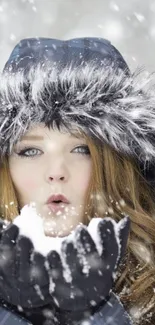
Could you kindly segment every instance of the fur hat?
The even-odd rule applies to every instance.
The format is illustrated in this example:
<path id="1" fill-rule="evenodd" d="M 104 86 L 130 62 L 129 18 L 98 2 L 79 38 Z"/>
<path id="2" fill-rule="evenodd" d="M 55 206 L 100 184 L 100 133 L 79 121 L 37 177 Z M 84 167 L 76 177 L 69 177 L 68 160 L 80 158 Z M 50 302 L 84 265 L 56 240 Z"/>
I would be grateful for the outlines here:
<path id="1" fill-rule="evenodd" d="M 51 126 L 64 127 L 68 130 L 78 129 L 93 138 L 99 141 L 105 142 L 117 151 L 125 155 L 131 155 L 143 163 L 154 161 L 155 153 L 154 137 L 155 131 L 155 98 L 153 90 L 149 85 L 149 78 L 142 76 L 140 71 L 136 74 L 131 74 L 128 67 L 120 53 L 112 46 L 110 42 L 99 38 L 83 38 L 66 41 L 62 41 L 50 39 L 41 38 L 39 39 L 30 39 L 22 40 L 15 48 L 6 64 L 3 72 L 0 78 L 0 155 L 3 156 L 11 153 L 13 146 L 28 129 L 40 123 L 45 123 L 46 126 Z"/>

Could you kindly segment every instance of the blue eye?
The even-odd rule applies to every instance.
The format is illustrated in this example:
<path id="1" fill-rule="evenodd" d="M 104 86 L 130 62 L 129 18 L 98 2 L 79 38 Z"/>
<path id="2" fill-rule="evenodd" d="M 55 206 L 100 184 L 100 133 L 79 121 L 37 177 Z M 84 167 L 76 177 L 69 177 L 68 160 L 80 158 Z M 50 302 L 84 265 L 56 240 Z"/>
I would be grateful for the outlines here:
<path id="1" fill-rule="evenodd" d="M 35 158 L 36 156 L 40 156 L 41 154 L 41 150 L 40 150 L 36 148 L 31 148 L 27 147 L 29 148 L 25 148 L 18 152 L 17 153 L 18 156 L 25 158 Z M 73 153 L 77 153 L 83 155 L 90 155 L 90 153 L 89 149 L 87 145 L 82 145 L 77 147 L 72 150 Z"/>
<path id="2" fill-rule="evenodd" d="M 38 156 L 38 154 L 36 154 L 36 152 L 41 150 L 34 148 L 24 148 L 26 149 L 22 149 L 20 152 L 16 153 L 20 156 L 27 157 L 27 158 L 32 157 Z"/>
<path id="3" fill-rule="evenodd" d="M 86 155 L 90 155 L 90 151 L 87 145 L 81 145 L 83 146 L 79 146 L 72 150 L 74 150 L 74 152 Z"/>

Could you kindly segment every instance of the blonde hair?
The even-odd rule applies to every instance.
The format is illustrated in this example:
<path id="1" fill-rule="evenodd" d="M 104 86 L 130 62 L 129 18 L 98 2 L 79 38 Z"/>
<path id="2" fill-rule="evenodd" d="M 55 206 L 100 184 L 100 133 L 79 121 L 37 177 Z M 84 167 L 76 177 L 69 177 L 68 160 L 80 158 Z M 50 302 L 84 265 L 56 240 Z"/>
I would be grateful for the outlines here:
<path id="1" fill-rule="evenodd" d="M 19 213 L 17 196 L 15 190 L 11 177 L 9 170 L 8 158 L 3 158 L 1 162 L 0 169 L 0 217 L 5 219 L 9 221 L 12 221 Z"/>
<path id="2" fill-rule="evenodd" d="M 131 229 L 126 254 L 118 272 L 119 276 L 115 284 L 115 289 L 124 304 L 134 319 L 134 324 L 148 324 L 149 317 L 155 317 L 152 313 L 155 305 L 155 252 L 155 201 L 154 203 L 152 192 L 141 173 L 140 169 L 132 158 L 126 157 L 116 152 L 106 144 L 95 143 L 89 139 L 88 143 L 90 150 L 93 163 L 93 172 L 88 201 L 91 207 L 90 198 L 90 193 L 93 193 L 92 201 L 93 211 L 94 215 L 88 215 L 102 217 L 109 216 L 118 221 L 125 215 L 129 215 L 131 222 Z"/>
<path id="3" fill-rule="evenodd" d="M 145 320 L 146 316 L 152 315 L 151 312 L 155 303 L 155 293 L 153 289 L 155 286 L 155 263 L 154 259 L 155 247 L 155 221 L 154 217 L 155 205 L 149 188 L 139 169 L 136 164 L 132 159 L 117 153 L 106 144 L 97 143 L 86 137 L 92 158 L 93 170 L 91 181 L 85 204 L 85 223 L 87 224 L 90 219 L 94 217 L 102 217 L 109 216 L 118 221 L 126 214 L 130 216 L 131 222 L 131 229 L 126 254 L 118 272 L 119 276 L 115 284 L 115 289 L 128 311 L 132 314 L 134 308 L 140 311 L 140 316 L 144 316 L 143 321 L 141 317 L 140 324 L 145 324 Z M 4 159 L 0 172 L 0 204 L 1 216 L 10 220 L 19 214 L 17 198 L 10 174 L 7 159 Z M 139 322 L 139 315 L 137 320 L 135 310 L 134 311 L 135 324 Z M 8 203 L 15 202 L 12 204 Z"/>

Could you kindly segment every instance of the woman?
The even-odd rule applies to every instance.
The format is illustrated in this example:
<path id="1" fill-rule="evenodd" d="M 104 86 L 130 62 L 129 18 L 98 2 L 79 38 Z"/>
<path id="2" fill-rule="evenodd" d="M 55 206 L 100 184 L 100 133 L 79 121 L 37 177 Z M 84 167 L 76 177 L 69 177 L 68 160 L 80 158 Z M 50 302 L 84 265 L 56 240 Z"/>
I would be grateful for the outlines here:
<path id="1" fill-rule="evenodd" d="M 43 218 L 45 234 L 49 236 L 66 236 L 81 222 L 87 225 L 91 218 L 108 216 L 118 222 L 126 214 L 130 216 L 131 224 L 131 230 L 125 257 L 119 269 L 117 280 L 113 289 L 123 304 L 117 303 L 117 309 L 113 308 L 106 313 L 111 317 L 118 311 L 120 306 L 130 314 L 133 324 L 154 324 L 154 311 L 155 295 L 154 291 L 155 279 L 154 251 L 155 239 L 155 229 L 153 191 L 147 179 L 147 162 L 152 163 L 155 155 L 154 144 L 154 93 L 149 88 L 147 78 L 139 80 L 136 75 L 132 75 L 120 53 L 113 47 L 109 41 L 97 38 L 87 38 L 64 41 L 43 38 L 23 40 L 16 46 L 6 64 L 1 78 L 0 99 L 0 134 L 0 146 L 2 161 L 0 176 L 1 196 L 1 214 L 4 219 L 13 220 L 23 206 L 31 201 L 35 202 L 37 211 Z M 109 324 L 110 318 L 104 317 L 103 309 L 94 311 L 94 321 L 89 317 L 89 322 L 94 325 Z M 131 324 L 128 315 L 125 321 L 122 315 L 119 319 L 119 324 Z M 35 324 L 37 312 L 27 317 Z M 63 196 L 50 197 L 51 194 L 63 194 Z M 66 320 L 62 319 L 61 324 L 68 324 Z M 76 316 L 69 323 L 77 321 Z M 62 201 L 55 204 L 56 199 Z"/>

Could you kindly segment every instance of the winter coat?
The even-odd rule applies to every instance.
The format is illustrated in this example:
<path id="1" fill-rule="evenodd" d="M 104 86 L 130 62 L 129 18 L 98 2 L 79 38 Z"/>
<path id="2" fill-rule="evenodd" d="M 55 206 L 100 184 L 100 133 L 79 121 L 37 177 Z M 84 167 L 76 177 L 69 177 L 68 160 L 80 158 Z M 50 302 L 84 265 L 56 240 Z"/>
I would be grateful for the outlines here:
<path id="1" fill-rule="evenodd" d="M 124 308 L 118 297 L 113 293 L 111 293 L 110 299 L 105 303 L 99 307 L 97 309 L 92 315 L 85 318 L 78 313 L 71 314 L 66 312 L 56 312 L 55 316 L 55 320 L 50 319 L 51 311 L 50 306 L 46 306 L 35 311 L 29 312 L 21 312 L 17 311 L 14 307 L 8 306 L 2 304 L 0 308 L 0 324 L 7 325 L 87 325 L 134 325 L 130 317 Z"/>

